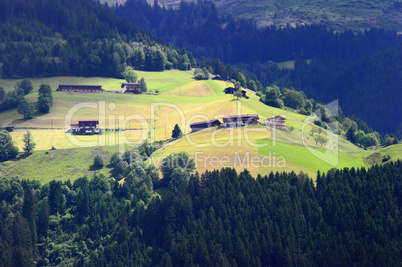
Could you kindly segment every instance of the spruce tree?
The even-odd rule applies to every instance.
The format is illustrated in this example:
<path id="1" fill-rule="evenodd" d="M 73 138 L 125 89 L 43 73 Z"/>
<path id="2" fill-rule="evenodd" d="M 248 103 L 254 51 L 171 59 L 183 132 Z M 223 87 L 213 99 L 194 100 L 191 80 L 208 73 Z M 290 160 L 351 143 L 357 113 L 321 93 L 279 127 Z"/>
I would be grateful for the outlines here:
<path id="1" fill-rule="evenodd" d="M 182 132 L 179 126 L 178 125 L 177 123 L 174 127 L 174 129 L 173 129 L 171 137 L 175 139 L 181 138 L 182 134 Z"/>

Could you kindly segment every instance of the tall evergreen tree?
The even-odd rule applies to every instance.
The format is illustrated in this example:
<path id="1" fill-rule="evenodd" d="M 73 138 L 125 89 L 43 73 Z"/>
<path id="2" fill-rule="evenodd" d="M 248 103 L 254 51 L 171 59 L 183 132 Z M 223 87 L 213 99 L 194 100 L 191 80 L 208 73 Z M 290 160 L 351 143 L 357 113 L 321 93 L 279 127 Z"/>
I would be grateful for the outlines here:
<path id="1" fill-rule="evenodd" d="M 171 137 L 175 139 L 181 138 L 182 136 L 182 132 L 179 126 L 177 125 L 179 124 L 175 124 L 174 129 L 173 129 Z"/>

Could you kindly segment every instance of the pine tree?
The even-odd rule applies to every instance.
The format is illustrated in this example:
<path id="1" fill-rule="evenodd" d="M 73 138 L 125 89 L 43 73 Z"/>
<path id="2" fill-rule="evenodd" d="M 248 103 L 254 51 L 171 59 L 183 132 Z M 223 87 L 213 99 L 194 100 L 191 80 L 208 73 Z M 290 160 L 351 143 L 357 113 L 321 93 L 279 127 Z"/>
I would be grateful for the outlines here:
<path id="1" fill-rule="evenodd" d="M 182 132 L 179 126 L 178 125 L 177 123 L 174 127 L 174 129 L 173 129 L 171 137 L 175 139 L 181 138 L 182 136 Z"/>
<path id="2" fill-rule="evenodd" d="M 47 232 L 49 228 L 49 218 L 50 208 L 46 197 L 42 200 L 42 202 L 39 207 L 39 210 L 37 220 L 37 229 L 38 235 L 43 237 L 47 237 Z"/>

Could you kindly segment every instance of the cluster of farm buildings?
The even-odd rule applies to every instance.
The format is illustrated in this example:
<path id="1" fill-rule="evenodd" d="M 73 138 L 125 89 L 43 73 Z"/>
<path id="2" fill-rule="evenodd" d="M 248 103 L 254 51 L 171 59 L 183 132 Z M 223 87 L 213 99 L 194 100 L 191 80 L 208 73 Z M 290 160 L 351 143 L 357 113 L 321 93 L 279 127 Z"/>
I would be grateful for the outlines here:
<path id="1" fill-rule="evenodd" d="M 237 127 L 246 126 L 250 124 L 260 124 L 258 114 L 253 114 L 251 115 L 241 115 L 225 116 L 222 118 L 223 122 L 222 124 L 219 120 L 212 120 L 200 122 L 192 123 L 190 126 L 193 132 L 199 131 L 205 129 L 213 127 Z M 100 134 L 100 129 L 98 128 L 99 120 L 78 120 L 78 123 L 70 123 L 71 133 L 94 134 Z M 285 120 L 287 119 L 279 115 L 267 119 L 265 125 L 276 128 L 276 129 L 285 130 Z"/>
<path id="2" fill-rule="evenodd" d="M 258 114 L 254 114 L 250 115 L 239 115 L 225 116 L 222 118 L 223 122 L 221 123 L 218 119 L 194 123 L 190 125 L 193 132 L 212 127 L 220 126 L 227 127 L 239 127 L 251 124 L 262 124 L 282 130 L 285 130 L 285 118 L 279 115 L 267 119 L 265 123 L 260 123 Z M 98 126 L 99 122 L 98 120 L 79 120 L 78 123 L 74 123 L 70 124 L 72 134 L 73 133 L 93 134 L 95 133 L 99 134 L 99 130 Z M 80 92 L 101 93 L 103 90 L 101 85 L 62 85 L 61 83 L 56 91 L 63 92 Z M 121 93 L 128 93 L 141 94 L 141 89 L 139 83 L 122 83 L 121 87 L 122 89 Z M 227 94 L 234 94 L 236 88 L 228 87 L 223 91 Z M 248 97 L 245 90 L 241 90 L 242 96 L 248 99 Z"/>
<path id="3" fill-rule="evenodd" d="M 56 91 L 61 92 L 75 92 L 96 93 L 101 93 L 105 90 L 102 89 L 102 85 L 68 85 L 60 84 Z M 126 93 L 141 94 L 142 92 L 139 83 L 122 83 L 121 87 L 122 91 L 114 91 L 117 93 Z M 224 89 L 225 94 L 234 94 L 236 88 L 232 87 L 228 87 Z M 243 97 L 247 99 L 249 98 L 246 94 L 246 90 L 241 90 L 242 96 Z"/>
<path id="4" fill-rule="evenodd" d="M 194 132 L 208 128 L 215 127 L 237 127 L 246 126 L 252 124 L 261 124 L 281 130 L 285 130 L 285 124 L 286 118 L 279 115 L 267 119 L 265 123 L 259 123 L 259 114 L 254 114 L 250 115 L 240 115 L 224 116 L 222 117 L 223 123 L 218 120 L 212 120 L 194 123 L 190 125 L 192 132 Z"/>

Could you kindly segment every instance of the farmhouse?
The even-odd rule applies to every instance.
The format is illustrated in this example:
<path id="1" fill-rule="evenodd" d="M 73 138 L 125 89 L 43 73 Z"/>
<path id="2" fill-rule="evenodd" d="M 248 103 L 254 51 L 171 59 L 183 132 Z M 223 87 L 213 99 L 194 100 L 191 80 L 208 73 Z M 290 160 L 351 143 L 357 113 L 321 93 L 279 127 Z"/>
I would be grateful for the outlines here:
<path id="1" fill-rule="evenodd" d="M 99 133 L 99 128 L 97 128 L 97 126 L 99 123 L 99 121 L 97 120 L 79 120 L 78 123 L 71 123 L 70 125 L 72 134 L 73 133 L 81 133 L 90 134 Z"/>
<path id="2" fill-rule="evenodd" d="M 234 94 L 235 90 L 236 91 L 234 87 L 228 87 L 224 89 L 225 94 Z M 242 96 L 243 97 L 247 99 L 250 98 L 246 95 L 246 91 L 245 90 L 241 90 Z"/>
<path id="3" fill-rule="evenodd" d="M 141 94 L 141 90 L 140 85 L 139 83 L 122 83 L 121 88 L 123 88 L 123 93 L 130 93 Z"/>
<path id="4" fill-rule="evenodd" d="M 61 92 L 90 92 L 101 93 L 102 91 L 102 86 L 100 85 L 63 85 L 61 83 L 56 91 Z"/>
<path id="5" fill-rule="evenodd" d="M 222 123 L 218 120 L 210 120 L 208 121 L 199 122 L 195 123 L 192 123 L 190 126 L 193 132 L 199 131 L 204 129 L 216 126 L 220 126 L 221 124 Z"/>
<path id="6" fill-rule="evenodd" d="M 285 129 L 285 121 L 287 119 L 279 115 L 267 119 L 267 126 L 268 126 L 283 130 Z"/>
<path id="7" fill-rule="evenodd" d="M 223 119 L 223 126 L 227 127 L 242 126 L 248 125 L 251 124 L 258 124 L 258 120 L 259 118 L 258 114 L 254 114 L 252 115 L 244 115 L 224 116 Z"/>

